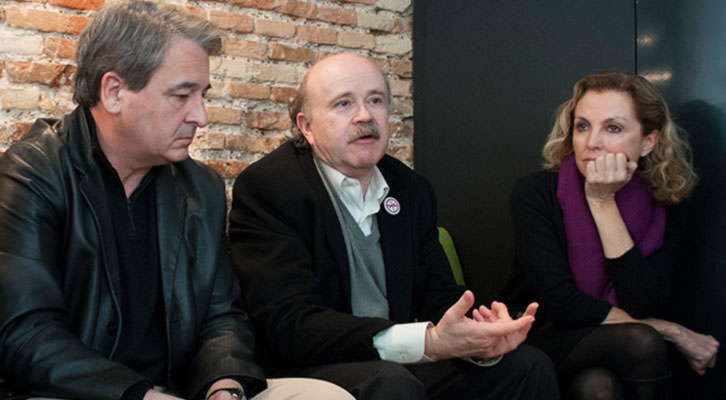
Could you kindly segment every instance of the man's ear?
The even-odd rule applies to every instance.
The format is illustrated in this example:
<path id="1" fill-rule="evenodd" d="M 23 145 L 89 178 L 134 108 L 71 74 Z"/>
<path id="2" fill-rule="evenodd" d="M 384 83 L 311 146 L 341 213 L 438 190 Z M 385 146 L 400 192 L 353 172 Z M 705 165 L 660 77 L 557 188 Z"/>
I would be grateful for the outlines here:
<path id="1" fill-rule="evenodd" d="M 299 129 L 308 142 L 308 143 L 313 144 L 313 140 L 314 141 L 311 129 L 311 121 L 307 118 L 303 112 L 299 112 L 296 117 L 296 123 Z"/>
<path id="2" fill-rule="evenodd" d="M 104 73 L 101 79 L 99 102 L 101 106 L 105 109 L 105 111 L 111 114 L 118 114 L 121 110 L 121 105 L 122 93 L 124 86 L 123 81 L 119 75 L 113 71 L 109 71 Z"/>
<path id="3" fill-rule="evenodd" d="M 641 142 L 641 147 L 640 156 L 643 157 L 647 156 L 654 148 L 658 141 L 660 136 L 660 130 L 653 130 L 648 134 L 644 136 Z"/>

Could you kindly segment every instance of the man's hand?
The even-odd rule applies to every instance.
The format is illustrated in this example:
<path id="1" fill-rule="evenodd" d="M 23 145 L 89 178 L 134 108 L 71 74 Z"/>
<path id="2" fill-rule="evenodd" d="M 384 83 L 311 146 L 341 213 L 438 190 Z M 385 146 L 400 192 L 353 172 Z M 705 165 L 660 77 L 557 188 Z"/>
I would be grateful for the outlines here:
<path id="1" fill-rule="evenodd" d="M 490 309 L 482 305 L 477 309 L 473 310 L 472 314 L 475 320 L 481 322 L 511 321 L 513 320 L 509 314 L 506 306 L 502 302 L 493 301 Z M 530 303 L 528 306 L 523 315 L 523 316 L 530 315 L 533 319 L 538 308 L 538 303 Z"/>
<path id="2" fill-rule="evenodd" d="M 223 390 L 217 391 L 218 389 L 227 388 L 237 388 L 243 391 L 243 388 L 239 382 L 233 379 L 220 379 L 210 386 L 205 396 L 205 400 L 234 400 L 244 398 L 244 394 L 240 397 L 235 397 L 232 393 Z"/>
<path id="3" fill-rule="evenodd" d="M 465 316 L 474 304 L 474 295 L 468 289 L 457 302 L 449 308 L 436 326 L 429 327 L 426 332 L 425 345 L 425 355 L 432 359 L 437 360 L 453 358 L 473 357 L 488 359 L 496 357 L 513 350 L 526 339 L 527 334 L 532 325 L 537 307 L 536 303 L 530 304 L 522 317 L 516 320 L 512 319 L 503 303 L 493 302 L 491 310 L 482 306 L 472 312 L 474 319 Z"/>

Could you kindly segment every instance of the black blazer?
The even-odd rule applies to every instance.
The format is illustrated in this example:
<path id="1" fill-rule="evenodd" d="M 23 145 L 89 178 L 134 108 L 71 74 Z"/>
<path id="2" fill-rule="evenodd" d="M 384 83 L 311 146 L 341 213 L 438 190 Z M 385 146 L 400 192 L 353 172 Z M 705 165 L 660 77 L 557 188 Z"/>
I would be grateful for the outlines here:
<path id="1" fill-rule="evenodd" d="M 235 182 L 230 224 L 230 237 L 233 248 L 233 263 L 238 272 L 249 312 L 262 344 L 273 358 L 274 367 L 281 368 L 380 359 L 372 343 L 372 336 L 397 322 L 411 322 L 415 319 L 438 321 L 446 309 L 458 299 L 464 289 L 455 284 L 448 262 L 438 241 L 435 199 L 429 183 L 402 163 L 386 155 L 378 165 L 390 188 L 388 196 L 398 199 L 401 207 L 398 215 L 391 215 L 382 208 L 377 216 L 386 271 L 387 292 L 390 308 L 390 320 L 351 316 L 349 265 L 341 229 L 330 198 L 314 165 L 311 149 L 297 149 L 290 141 L 242 172 Z"/>

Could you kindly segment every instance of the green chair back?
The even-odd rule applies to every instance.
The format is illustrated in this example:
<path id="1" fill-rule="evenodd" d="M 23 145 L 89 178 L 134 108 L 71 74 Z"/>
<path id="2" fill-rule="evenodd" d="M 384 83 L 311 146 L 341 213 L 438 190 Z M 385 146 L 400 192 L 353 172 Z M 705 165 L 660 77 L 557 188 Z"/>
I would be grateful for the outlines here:
<path id="1" fill-rule="evenodd" d="M 452 238 L 449 232 L 444 227 L 438 227 L 439 241 L 448 259 L 456 283 L 462 286 L 465 286 L 465 282 L 462 267 Z"/>

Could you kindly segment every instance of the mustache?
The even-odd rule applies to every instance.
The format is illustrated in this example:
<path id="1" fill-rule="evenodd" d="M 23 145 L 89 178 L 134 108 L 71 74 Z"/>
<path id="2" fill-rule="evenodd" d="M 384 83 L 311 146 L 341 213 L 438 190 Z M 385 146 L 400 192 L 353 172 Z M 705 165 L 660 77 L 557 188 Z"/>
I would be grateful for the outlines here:
<path id="1" fill-rule="evenodd" d="M 377 126 L 372 122 L 366 122 L 368 123 L 359 124 L 357 130 L 354 135 L 350 138 L 349 143 L 351 143 L 358 139 L 366 137 L 372 137 L 376 139 L 380 139 L 380 132 Z"/>
<path id="2" fill-rule="evenodd" d="M 194 137 L 196 131 L 196 127 L 194 126 L 184 126 L 175 132 L 173 139 L 185 138 L 190 137 Z"/>

